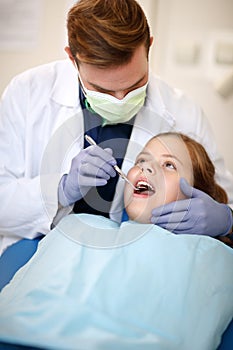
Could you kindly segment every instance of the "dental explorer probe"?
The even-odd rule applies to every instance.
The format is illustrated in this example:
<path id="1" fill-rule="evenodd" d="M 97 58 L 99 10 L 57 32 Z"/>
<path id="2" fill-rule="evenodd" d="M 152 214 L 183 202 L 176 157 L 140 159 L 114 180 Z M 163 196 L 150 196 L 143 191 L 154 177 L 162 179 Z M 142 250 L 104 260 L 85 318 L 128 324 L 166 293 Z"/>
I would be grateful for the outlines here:
<path id="1" fill-rule="evenodd" d="M 136 187 L 129 181 L 127 177 L 120 168 L 116 165 L 113 166 L 116 171 L 122 179 L 123 179 L 129 184 L 136 190 Z M 88 135 L 85 135 L 85 138 L 87 142 L 91 145 L 97 145 L 95 141 Z"/>

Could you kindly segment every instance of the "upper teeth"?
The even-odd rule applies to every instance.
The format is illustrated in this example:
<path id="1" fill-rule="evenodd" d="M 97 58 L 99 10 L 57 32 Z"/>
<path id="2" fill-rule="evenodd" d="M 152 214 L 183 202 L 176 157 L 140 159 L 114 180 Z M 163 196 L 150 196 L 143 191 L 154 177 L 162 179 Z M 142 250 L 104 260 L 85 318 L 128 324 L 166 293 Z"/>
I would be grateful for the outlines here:
<path id="1" fill-rule="evenodd" d="M 136 187 L 138 190 L 143 189 L 145 189 L 146 191 L 146 189 L 150 191 L 154 191 L 153 187 L 147 182 L 142 180 L 141 180 L 137 183 Z"/>

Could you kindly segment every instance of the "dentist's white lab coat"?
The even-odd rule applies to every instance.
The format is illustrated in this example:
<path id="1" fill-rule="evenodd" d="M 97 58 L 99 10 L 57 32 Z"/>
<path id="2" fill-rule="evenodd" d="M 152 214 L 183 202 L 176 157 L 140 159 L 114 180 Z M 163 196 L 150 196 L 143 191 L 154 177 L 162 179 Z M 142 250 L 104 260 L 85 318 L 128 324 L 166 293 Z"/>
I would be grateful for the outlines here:
<path id="1" fill-rule="evenodd" d="M 0 109 L 0 201 L 1 205 L 0 216 L 0 253 L 9 245 L 22 238 L 34 238 L 39 232 L 45 234 L 50 230 L 50 226 L 58 210 L 57 189 L 58 183 L 63 173 L 69 170 L 72 157 L 83 147 L 83 116 L 80 104 L 77 73 L 69 59 L 50 63 L 34 68 L 19 75 L 13 79 L 3 94 Z M 223 159 L 219 156 L 210 127 L 200 108 L 187 98 L 179 91 L 172 89 L 159 79 L 150 75 L 147 97 L 145 107 L 137 115 L 123 166 L 123 171 L 127 172 L 133 163 L 134 158 L 149 138 L 160 132 L 172 130 L 187 134 L 203 144 L 215 164 L 218 182 L 227 192 L 231 203 L 233 203 L 233 177 L 224 167 Z M 122 204 L 123 183 L 119 179 L 111 210 L 110 217 L 115 220 L 120 220 Z"/>

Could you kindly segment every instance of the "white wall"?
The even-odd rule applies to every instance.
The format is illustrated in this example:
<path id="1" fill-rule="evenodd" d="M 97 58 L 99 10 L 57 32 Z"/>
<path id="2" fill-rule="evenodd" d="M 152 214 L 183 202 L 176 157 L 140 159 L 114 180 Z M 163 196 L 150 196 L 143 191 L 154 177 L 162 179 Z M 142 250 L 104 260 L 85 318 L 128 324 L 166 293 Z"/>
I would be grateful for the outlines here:
<path id="1" fill-rule="evenodd" d="M 220 151 L 224 156 L 229 169 L 233 172 L 233 158 L 231 154 L 231 144 L 233 125 L 233 96 L 227 99 L 221 98 L 214 89 L 213 82 L 217 76 L 222 74 L 224 69 L 214 69 L 210 59 L 212 46 L 215 39 L 220 33 L 233 30 L 233 0 L 138 0 L 146 12 L 154 38 L 151 56 L 151 66 L 154 71 L 174 86 L 182 89 L 192 96 L 194 100 L 201 104 L 207 114 L 217 139 Z M 14 75 L 26 69 L 39 64 L 66 57 L 64 50 L 66 43 L 65 19 L 67 10 L 74 1 L 70 0 L 30 0 L 30 3 L 35 1 L 40 4 L 39 16 L 40 21 L 38 37 L 34 48 L 25 49 L 5 50 L 0 46 L 0 59 L 1 65 L 0 94 Z M 175 52 L 181 44 L 186 46 L 186 50 L 196 44 L 200 50 L 199 59 L 193 64 L 179 64 L 174 59 Z M 0 0 L 0 10 L 1 8 L 1 1 L 13 3 L 18 0 Z M 24 3 L 29 0 L 19 0 Z M 4 37 L 4 31 L 0 34 Z"/>
<path id="2" fill-rule="evenodd" d="M 30 0 L 30 2 L 38 2 L 39 6 L 38 12 L 39 26 L 39 31 L 35 43 L 35 47 L 30 47 L 26 50 L 25 47 L 20 48 L 20 42 L 16 49 L 11 48 L 3 50 L 0 44 L 0 60 L 1 64 L 0 75 L 0 94 L 13 76 L 31 67 L 54 60 L 66 57 L 63 48 L 65 44 L 65 13 L 67 0 Z M 7 7 L 10 7 L 16 0 L 0 0 L 0 11 L 4 4 L 8 2 Z M 25 4 L 29 1 L 27 0 L 19 0 Z M 19 14 L 19 16 L 24 16 L 24 13 Z M 4 31 L 0 35 L 0 36 L 4 36 Z M 7 34 L 8 29 L 4 30 Z"/>
<path id="3" fill-rule="evenodd" d="M 233 120 L 233 93 L 227 98 L 223 98 L 214 90 L 214 83 L 226 73 L 233 68 L 233 64 L 217 64 L 214 60 L 214 50 L 216 42 L 223 41 L 231 42 L 233 47 L 233 0 L 159 0 L 156 28 L 155 49 L 155 59 L 153 63 L 154 70 L 163 78 L 174 86 L 180 88 L 186 92 L 202 106 L 210 122 L 216 137 L 220 152 L 223 154 L 228 168 L 233 172 L 232 142 Z M 184 53 L 188 54 L 195 45 L 199 50 L 199 55 L 194 62 L 179 63 L 179 57 L 177 51 L 182 45 Z"/>

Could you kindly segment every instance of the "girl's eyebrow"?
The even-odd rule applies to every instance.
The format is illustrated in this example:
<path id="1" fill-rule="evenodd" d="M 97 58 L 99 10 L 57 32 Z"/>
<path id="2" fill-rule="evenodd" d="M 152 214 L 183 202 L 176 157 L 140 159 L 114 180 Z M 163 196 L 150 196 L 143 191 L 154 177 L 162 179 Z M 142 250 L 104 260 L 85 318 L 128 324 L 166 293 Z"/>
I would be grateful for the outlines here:
<path id="1" fill-rule="evenodd" d="M 177 160 L 182 166 L 184 165 L 182 161 L 176 156 L 171 154 L 162 154 L 161 157 L 165 158 L 169 158 Z M 143 156 L 148 156 L 153 157 L 152 153 L 145 151 L 143 151 L 139 153 L 136 159 L 136 161 L 139 157 L 145 155 Z"/>
<path id="2" fill-rule="evenodd" d="M 162 157 L 176 159 L 182 166 L 183 164 L 183 163 L 177 156 L 170 154 L 162 154 Z"/>
<path id="3" fill-rule="evenodd" d="M 153 156 L 152 153 L 145 151 L 140 152 L 137 156 L 136 159 L 141 156 L 144 155 L 151 156 L 152 157 Z"/>

